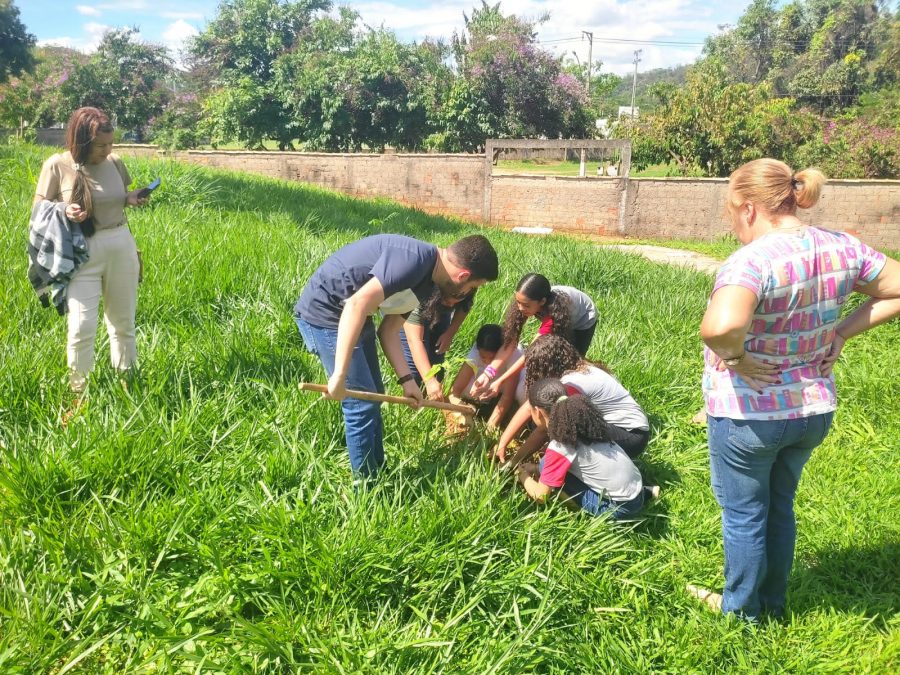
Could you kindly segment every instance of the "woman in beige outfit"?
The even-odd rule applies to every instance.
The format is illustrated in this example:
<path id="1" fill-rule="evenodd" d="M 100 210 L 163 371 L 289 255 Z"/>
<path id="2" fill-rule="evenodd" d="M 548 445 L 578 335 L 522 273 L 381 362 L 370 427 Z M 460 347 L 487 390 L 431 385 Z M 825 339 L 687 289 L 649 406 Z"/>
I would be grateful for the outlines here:
<path id="1" fill-rule="evenodd" d="M 67 151 L 53 155 L 44 162 L 37 185 L 34 201 L 46 200 L 67 202 L 66 215 L 70 220 L 81 224 L 88 241 L 89 260 L 76 271 L 68 286 L 68 324 L 67 359 L 72 391 L 82 392 L 94 362 L 94 345 L 97 329 L 99 304 L 102 296 L 113 367 L 125 371 L 136 362 L 135 329 L 136 298 L 140 267 L 136 243 L 127 225 L 124 207 L 142 205 L 147 201 L 139 196 L 139 190 L 127 191 L 132 180 L 120 158 L 112 153 L 113 128 L 106 114 L 96 108 L 84 107 L 75 111 L 70 118 L 66 135 Z"/>

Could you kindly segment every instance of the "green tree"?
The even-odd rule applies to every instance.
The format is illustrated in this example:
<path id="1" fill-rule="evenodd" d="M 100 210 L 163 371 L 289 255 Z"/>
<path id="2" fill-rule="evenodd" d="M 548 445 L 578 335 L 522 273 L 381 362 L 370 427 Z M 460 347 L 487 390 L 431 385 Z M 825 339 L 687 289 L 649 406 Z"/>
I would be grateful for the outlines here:
<path id="1" fill-rule="evenodd" d="M 638 167 L 674 161 L 683 175 L 701 173 L 723 177 L 745 162 L 763 156 L 772 156 L 791 162 L 799 146 L 814 132 L 818 125 L 815 117 L 798 109 L 792 99 L 773 98 L 767 85 L 756 86 L 746 83 L 728 83 L 721 64 L 710 60 L 690 71 L 685 86 L 672 93 L 658 112 L 632 125 L 625 125 L 621 133 L 634 139 L 633 159 Z"/>
<path id="2" fill-rule="evenodd" d="M 801 166 L 817 166 L 829 176 L 847 178 L 894 178 L 900 175 L 900 130 L 881 127 L 862 118 L 855 119 L 821 120 L 820 133 L 810 134 L 806 143 L 798 149 L 796 165 Z"/>
<path id="3" fill-rule="evenodd" d="M 718 60 L 726 66 L 725 72 L 730 81 L 741 82 L 760 83 L 768 75 L 775 57 L 777 28 L 777 13 L 774 0 L 753 0 L 732 30 L 708 40 L 705 50 L 707 56 Z"/>
<path id="4" fill-rule="evenodd" d="M 355 29 L 359 15 L 343 7 L 337 17 L 326 17 L 316 22 L 310 38 L 294 52 L 278 60 L 278 78 L 281 97 L 289 106 L 298 138 L 310 148 L 332 150 L 382 149 L 387 145 L 410 149 L 419 146 L 428 132 L 428 110 L 440 93 L 440 82 L 450 73 L 440 62 L 442 51 L 439 45 L 407 45 L 400 43 L 392 33 L 383 29 L 360 31 Z"/>
<path id="5" fill-rule="evenodd" d="M 29 33 L 19 17 L 19 10 L 11 0 L 0 0 L 0 84 L 7 82 L 9 78 L 32 70 L 35 64 L 35 60 L 31 50 L 35 43 L 35 37 Z"/>
<path id="6" fill-rule="evenodd" d="M 65 122 L 70 110 L 62 93 L 61 89 L 78 65 L 82 65 L 88 61 L 88 57 L 75 50 L 59 47 L 41 47 L 34 50 L 36 65 L 31 73 L 24 73 L 19 77 L 13 77 L 4 85 L 0 85 L 0 126 L 33 128 L 50 126 L 59 122 Z"/>
<path id="7" fill-rule="evenodd" d="M 822 112 L 852 105 L 860 94 L 866 92 L 870 79 L 870 63 L 878 50 L 878 43 L 889 20 L 876 0 L 797 0 L 777 10 L 774 0 L 754 0 L 732 29 L 707 41 L 703 58 L 715 60 L 724 66 L 724 75 L 729 82 L 769 83 L 775 95 L 795 98 L 799 104 Z"/>
<path id="8" fill-rule="evenodd" d="M 152 120 L 149 130 L 149 137 L 152 142 L 167 149 L 184 149 L 193 148 L 200 144 L 202 131 L 200 123 L 202 110 L 200 102 L 195 94 L 188 92 L 173 95 L 162 112 Z"/>
<path id="9" fill-rule="evenodd" d="M 621 77 L 611 73 L 602 72 L 602 61 L 597 60 L 593 62 L 591 70 L 590 88 L 587 94 L 587 106 L 592 117 L 614 117 L 619 104 L 615 100 L 615 93 L 623 81 Z M 579 82 L 587 82 L 587 63 L 569 61 L 563 64 L 563 71 L 572 76 Z"/>
<path id="10" fill-rule="evenodd" d="M 685 83 L 677 88 L 652 88 L 662 107 L 636 124 L 625 124 L 616 133 L 633 138 L 633 155 L 638 166 L 667 161 L 677 165 L 681 173 L 724 175 L 744 161 L 764 155 L 779 157 L 792 164 L 818 163 L 835 177 L 886 177 L 898 175 L 897 132 L 900 128 L 900 20 L 876 0 L 796 0 L 778 9 L 772 0 L 754 0 L 734 27 L 708 41 L 702 59 L 690 68 Z"/>
<path id="11" fill-rule="evenodd" d="M 204 103 L 204 125 L 215 142 L 237 140 L 249 147 L 260 147 L 265 138 L 275 138 L 281 147 L 288 147 L 295 136 L 293 117 L 279 94 L 276 79 L 276 63 L 280 57 L 300 48 L 311 32 L 311 25 L 317 13 L 331 8 L 331 0 L 226 0 L 219 6 L 217 15 L 192 43 L 191 50 L 196 66 L 209 74 L 214 91 Z"/>
<path id="12" fill-rule="evenodd" d="M 482 5 L 465 18 L 466 29 L 463 34 L 453 36 L 452 45 L 458 76 L 436 117 L 438 130 L 429 143 L 447 150 L 468 151 L 481 149 L 488 137 L 583 137 L 592 133 L 592 121 L 584 84 L 570 73 L 565 72 L 561 60 L 541 49 L 535 37 L 534 24 L 511 15 L 503 15 L 498 4 L 491 6 L 482 0 Z"/>
<path id="13" fill-rule="evenodd" d="M 170 95 L 165 83 L 171 72 L 171 62 L 165 47 L 137 41 L 137 28 L 109 30 L 103 37 L 97 51 L 86 63 L 76 65 L 71 75 L 62 85 L 62 91 L 70 111 L 85 105 L 95 105 L 112 116 L 119 127 L 133 131 L 138 141 L 154 117 L 162 112 Z"/>

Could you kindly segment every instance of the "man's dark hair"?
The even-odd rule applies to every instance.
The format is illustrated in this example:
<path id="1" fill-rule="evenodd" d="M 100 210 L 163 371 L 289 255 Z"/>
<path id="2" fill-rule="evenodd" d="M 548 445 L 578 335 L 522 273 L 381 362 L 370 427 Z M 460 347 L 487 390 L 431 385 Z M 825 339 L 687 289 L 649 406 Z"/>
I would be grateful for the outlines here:
<path id="1" fill-rule="evenodd" d="M 502 329 L 500 325 L 496 324 L 485 324 L 479 330 L 476 337 L 476 347 L 487 351 L 494 352 L 499 351 L 502 345 Z"/>
<path id="2" fill-rule="evenodd" d="M 497 255 L 495 250 L 487 238 L 481 235 L 472 235 L 463 238 L 452 244 L 448 249 L 454 263 L 471 273 L 472 279 L 483 279 L 487 281 L 494 281 L 498 278 L 499 266 Z"/>

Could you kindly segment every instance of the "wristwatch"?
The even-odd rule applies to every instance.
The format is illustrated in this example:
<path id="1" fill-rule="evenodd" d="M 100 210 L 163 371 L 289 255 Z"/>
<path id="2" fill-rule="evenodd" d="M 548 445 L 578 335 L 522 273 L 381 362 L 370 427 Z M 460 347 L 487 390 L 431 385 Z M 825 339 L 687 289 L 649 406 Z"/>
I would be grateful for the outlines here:
<path id="1" fill-rule="evenodd" d="M 410 373 L 398 378 L 397 383 L 402 386 L 404 384 L 409 381 L 415 380 L 415 376 L 411 373 Z"/>
<path id="2" fill-rule="evenodd" d="M 734 367 L 741 363 L 746 355 L 745 351 L 738 356 L 729 358 L 721 358 L 724 365 L 728 367 Z"/>

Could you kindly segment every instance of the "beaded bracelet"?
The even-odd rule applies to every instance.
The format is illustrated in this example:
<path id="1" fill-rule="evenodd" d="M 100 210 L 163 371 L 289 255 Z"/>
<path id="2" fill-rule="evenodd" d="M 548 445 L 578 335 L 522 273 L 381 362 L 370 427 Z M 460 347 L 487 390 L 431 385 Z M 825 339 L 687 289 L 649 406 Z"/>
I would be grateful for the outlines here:
<path id="1" fill-rule="evenodd" d="M 484 370 L 484 373 L 487 374 L 490 379 L 494 379 L 497 375 L 497 371 L 492 365 L 488 365 Z"/>

